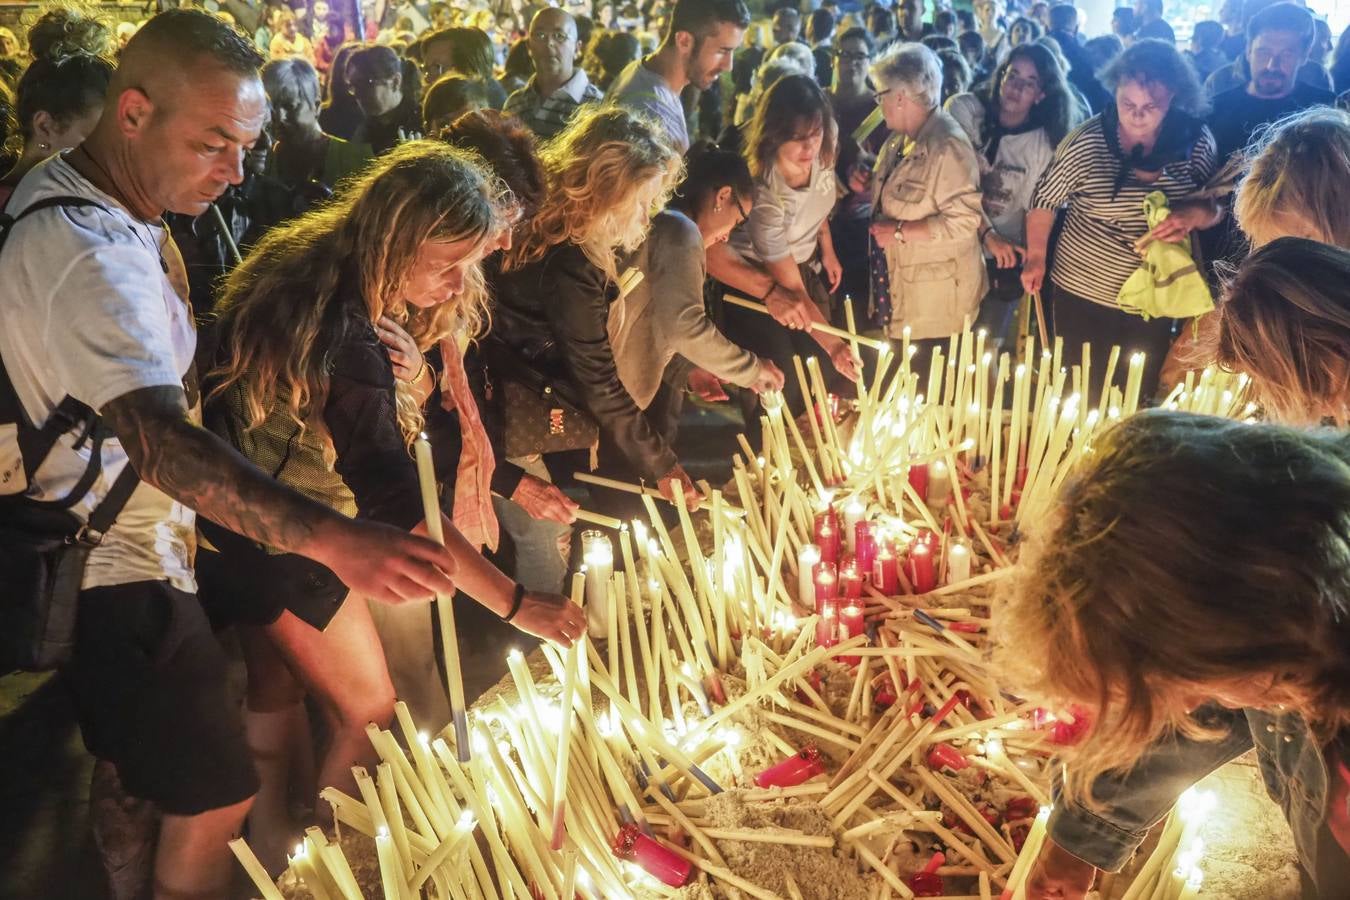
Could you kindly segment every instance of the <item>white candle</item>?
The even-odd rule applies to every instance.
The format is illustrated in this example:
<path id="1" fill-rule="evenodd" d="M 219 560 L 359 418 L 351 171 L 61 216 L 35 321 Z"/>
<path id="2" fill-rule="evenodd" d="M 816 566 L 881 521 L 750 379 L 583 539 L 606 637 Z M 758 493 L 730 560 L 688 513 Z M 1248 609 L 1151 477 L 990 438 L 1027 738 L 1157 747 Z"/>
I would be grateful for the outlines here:
<path id="1" fill-rule="evenodd" d="M 853 497 L 845 506 L 843 513 L 843 526 L 846 546 L 850 554 L 856 554 L 856 526 L 863 518 L 866 512 L 866 508 L 859 497 Z"/>
<path id="2" fill-rule="evenodd" d="M 386 900 L 403 897 L 403 877 L 388 829 L 380 828 L 375 840 L 379 867 L 384 894 Z"/>
<path id="3" fill-rule="evenodd" d="M 595 639 L 604 639 L 608 636 L 611 613 L 609 607 L 609 584 L 614 571 L 614 558 L 612 544 L 608 536 L 600 530 L 585 530 L 581 534 L 585 577 L 585 605 L 589 635 Z"/>
<path id="4" fill-rule="evenodd" d="M 946 464 L 941 460 L 932 461 L 929 469 L 930 475 L 926 503 L 930 509 L 938 510 L 945 504 L 951 493 L 951 485 Z"/>
<path id="5" fill-rule="evenodd" d="M 798 554 L 798 603 L 807 609 L 814 609 L 815 602 L 814 569 L 821 559 L 821 550 L 816 544 L 804 544 Z"/>
<path id="6" fill-rule="evenodd" d="M 947 580 L 949 584 L 965 581 L 971 577 L 971 551 L 964 541 L 954 540 L 949 547 L 947 559 Z"/>

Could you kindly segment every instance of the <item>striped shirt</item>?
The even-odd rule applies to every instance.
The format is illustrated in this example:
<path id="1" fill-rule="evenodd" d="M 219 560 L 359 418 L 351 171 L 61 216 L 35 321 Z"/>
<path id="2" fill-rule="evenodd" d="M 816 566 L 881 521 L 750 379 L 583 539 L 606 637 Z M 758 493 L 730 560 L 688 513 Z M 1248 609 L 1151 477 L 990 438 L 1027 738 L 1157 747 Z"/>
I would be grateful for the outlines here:
<path id="1" fill-rule="evenodd" d="M 1215 140 L 1208 127 L 1204 127 L 1188 159 L 1166 165 L 1155 183 L 1145 183 L 1130 173 L 1116 193 L 1115 185 L 1121 164 L 1107 143 L 1100 114 L 1083 123 L 1066 137 L 1037 186 L 1031 208 L 1054 210 L 1067 205 L 1067 212 L 1048 277 L 1056 287 L 1100 304 L 1121 308 L 1118 298 L 1120 288 L 1142 263 L 1132 244 L 1148 231 L 1143 199 L 1153 191 L 1162 191 L 1173 203 L 1206 184 L 1218 167 Z"/>
<path id="2" fill-rule="evenodd" d="M 532 76 L 525 86 L 511 94 L 505 103 L 503 111 L 519 118 L 541 139 L 550 139 L 565 128 L 580 105 L 601 100 L 603 96 L 602 92 L 590 82 L 585 72 L 580 68 L 576 68 L 571 78 L 547 97 L 540 96 L 537 86 L 536 77 Z"/>

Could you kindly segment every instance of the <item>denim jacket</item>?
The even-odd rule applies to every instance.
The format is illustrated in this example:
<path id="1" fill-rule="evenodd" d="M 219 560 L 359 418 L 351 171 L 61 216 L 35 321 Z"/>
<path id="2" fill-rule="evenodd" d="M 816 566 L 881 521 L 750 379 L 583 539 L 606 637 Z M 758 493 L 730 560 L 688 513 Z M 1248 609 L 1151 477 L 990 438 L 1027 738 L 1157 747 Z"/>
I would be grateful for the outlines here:
<path id="1" fill-rule="evenodd" d="M 1345 897 L 1348 889 L 1346 855 L 1325 826 L 1330 777 L 1323 748 L 1300 715 L 1251 709 L 1237 710 L 1206 708 L 1204 721 L 1228 732 L 1220 741 L 1195 741 L 1180 736 L 1156 743 L 1132 770 L 1123 775 L 1104 775 L 1094 783 L 1094 795 L 1103 805 L 1096 811 L 1068 804 L 1058 797 L 1048 825 L 1048 836 L 1068 852 L 1106 871 L 1120 870 L 1149 831 L 1168 811 L 1183 791 L 1215 769 L 1255 747 L 1262 776 L 1271 797 L 1282 807 L 1293 833 L 1301 867 L 1321 898 Z"/>

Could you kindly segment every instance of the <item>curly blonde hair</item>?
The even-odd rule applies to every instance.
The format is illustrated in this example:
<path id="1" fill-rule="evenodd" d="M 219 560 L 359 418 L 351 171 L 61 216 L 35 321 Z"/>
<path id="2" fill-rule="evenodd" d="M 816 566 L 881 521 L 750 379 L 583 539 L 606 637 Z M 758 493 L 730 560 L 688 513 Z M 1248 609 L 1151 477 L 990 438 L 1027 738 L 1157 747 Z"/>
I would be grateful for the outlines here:
<path id="1" fill-rule="evenodd" d="M 997 661 L 1008 688 L 1039 702 L 1083 705 L 1092 711 L 1092 724 L 1082 742 L 1060 752 L 1066 764 L 1065 793 L 1070 800 L 1093 807 L 1092 785 L 1099 775 L 1129 770 L 1152 744 L 1175 735 L 1210 741 L 1225 734 L 1196 703 L 1210 699 L 1284 707 L 1301 714 L 1319 735 L 1335 734 L 1350 718 L 1350 492 L 1350 441 L 1342 431 L 1306 431 L 1154 409 L 1127 419 L 1101 437 L 1068 478 L 1049 517 L 1032 529 L 1010 586 L 996 607 Z"/>
<path id="2" fill-rule="evenodd" d="M 372 323 L 385 315 L 400 323 L 424 351 L 457 330 L 473 336 L 483 331 L 488 316 L 487 295 L 481 270 L 476 264 L 467 273 L 465 288 L 454 300 L 424 309 L 410 306 L 401 295 L 421 249 L 427 241 L 473 241 L 476 253 L 498 238 L 508 226 L 509 193 L 478 156 L 436 141 L 403 142 L 350 181 L 333 201 L 269 232 L 228 279 L 218 309 L 223 365 L 211 374 L 213 397 L 238 384 L 249 428 L 257 428 L 280 405 L 297 425 L 324 433 L 321 416 L 327 394 L 332 357 L 345 338 L 351 313 L 364 314 Z M 422 413 L 400 382 L 398 402 L 400 425 L 409 441 L 421 430 Z M 348 299 L 359 295 L 359 308 Z M 360 292 L 343 290 L 354 283 Z"/>
<path id="3" fill-rule="evenodd" d="M 539 154 L 545 178 L 545 195 L 535 215 L 518 227 L 512 249 L 505 255 L 504 270 L 510 271 L 542 258 L 550 247 L 567 242 L 578 245 L 591 263 L 617 282 L 616 253 L 635 250 L 645 238 L 652 212 L 664 206 L 682 174 L 682 159 L 658 125 L 621 107 L 584 106 L 565 130 L 541 146 Z"/>

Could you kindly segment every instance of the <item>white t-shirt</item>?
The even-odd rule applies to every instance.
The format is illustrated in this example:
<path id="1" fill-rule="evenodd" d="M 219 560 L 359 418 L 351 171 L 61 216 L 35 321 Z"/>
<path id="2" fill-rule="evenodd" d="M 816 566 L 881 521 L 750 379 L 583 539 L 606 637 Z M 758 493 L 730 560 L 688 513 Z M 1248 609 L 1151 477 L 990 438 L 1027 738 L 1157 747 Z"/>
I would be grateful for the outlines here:
<path id="1" fill-rule="evenodd" d="M 13 216 L 42 198 L 67 194 L 94 199 L 105 209 L 65 207 L 38 211 L 16 225 L 0 256 L 0 354 L 29 420 L 41 425 L 66 394 L 98 411 L 109 401 L 140 388 L 181 384 L 192 363 L 196 340 L 181 259 L 166 229 L 137 220 L 111 197 L 96 189 L 59 155 L 33 168 L 20 183 L 5 208 Z M 146 483 L 140 483 L 100 546 L 91 553 L 84 580 L 85 588 L 158 580 L 190 592 L 196 589 L 191 565 L 195 544 L 195 513 Z M 60 439 L 27 488 L 30 498 L 45 501 L 65 498 L 88 465 L 88 442 L 76 450 L 72 434 Z M 129 459 L 118 439 L 103 442 L 101 475 L 90 492 L 72 508 L 83 520 L 105 495 Z M 11 473 L 19 458 L 14 427 L 0 426 L 0 470 Z M 23 488 L 22 468 L 10 491 Z M 178 289 L 164 267 L 178 274 Z"/>
<path id="2" fill-rule="evenodd" d="M 809 262 L 815 256 L 819 241 L 819 233 L 837 202 L 837 181 L 833 168 L 813 163 L 807 185 L 801 188 L 790 187 L 775 166 L 756 181 L 755 202 L 748 219 L 731 233 L 730 246 L 748 260 L 767 263 L 790 257 L 798 264 Z"/>

